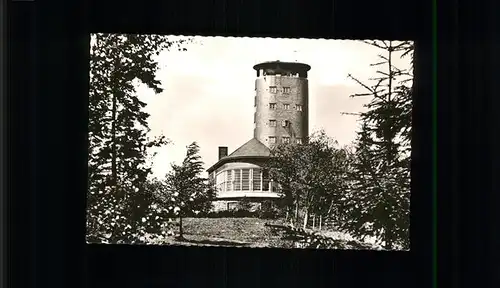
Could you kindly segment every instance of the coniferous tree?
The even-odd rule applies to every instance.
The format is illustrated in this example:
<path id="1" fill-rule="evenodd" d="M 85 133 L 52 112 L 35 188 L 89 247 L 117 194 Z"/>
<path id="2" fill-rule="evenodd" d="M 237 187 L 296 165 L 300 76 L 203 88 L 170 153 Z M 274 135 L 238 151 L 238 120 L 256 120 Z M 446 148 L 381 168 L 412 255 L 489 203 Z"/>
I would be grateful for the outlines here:
<path id="1" fill-rule="evenodd" d="M 413 46 L 412 42 L 403 42 L 396 44 L 392 41 L 373 41 L 368 43 L 384 51 L 386 55 L 379 55 L 382 61 L 371 65 L 386 67 L 385 71 L 376 71 L 381 76 L 372 80 L 377 82 L 374 86 L 370 86 L 349 75 L 355 81 L 369 91 L 366 93 L 353 95 L 353 97 L 371 97 L 371 101 L 366 106 L 368 110 L 360 114 L 361 126 L 355 146 L 356 150 L 354 154 L 349 181 L 350 187 L 346 192 L 343 206 L 349 215 L 343 223 L 342 229 L 357 237 L 376 236 L 386 249 L 393 249 L 396 245 L 405 249 L 409 249 L 409 225 L 411 126 L 412 89 L 408 84 L 413 78 L 411 69 L 400 69 L 394 66 L 393 61 L 396 53 L 412 54 Z"/>
<path id="2" fill-rule="evenodd" d="M 150 140 L 146 135 L 150 131 L 147 122 L 149 114 L 144 111 L 146 104 L 139 99 L 136 90 L 137 82 L 143 83 L 157 94 L 163 91 L 160 80 L 155 79 L 155 74 L 158 69 L 158 64 L 155 58 L 163 50 L 181 45 L 184 41 L 170 42 L 165 36 L 151 35 L 132 35 L 99 33 L 91 36 L 89 103 L 89 126 L 88 171 L 89 177 L 87 207 L 87 240 L 93 242 L 100 242 L 104 240 L 111 242 L 128 241 L 136 241 L 143 229 L 142 220 L 143 216 L 154 211 L 150 210 L 151 199 L 145 186 L 147 178 L 151 171 L 151 164 L 148 158 L 149 148 L 163 146 L 169 142 L 163 135 Z"/>
<path id="3" fill-rule="evenodd" d="M 215 198 L 216 194 L 213 184 L 208 179 L 201 176 L 204 171 L 203 167 L 203 163 L 199 154 L 199 148 L 198 143 L 194 142 L 187 147 L 186 156 L 181 165 L 171 164 L 172 170 L 166 176 L 166 188 L 158 197 L 161 203 L 166 209 L 171 210 L 179 219 L 179 239 L 183 239 L 183 225 L 182 221 L 185 216 L 192 214 L 197 214 L 201 212 L 208 212 L 212 207 L 212 202 Z"/>

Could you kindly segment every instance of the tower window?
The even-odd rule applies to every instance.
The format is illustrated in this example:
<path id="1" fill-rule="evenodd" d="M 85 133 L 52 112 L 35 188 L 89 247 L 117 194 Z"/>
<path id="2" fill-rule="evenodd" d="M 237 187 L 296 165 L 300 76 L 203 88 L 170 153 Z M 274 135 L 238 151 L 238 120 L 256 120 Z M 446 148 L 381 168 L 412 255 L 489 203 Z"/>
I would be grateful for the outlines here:
<path id="1" fill-rule="evenodd" d="M 254 99 L 254 107 L 258 106 L 257 105 L 257 96 L 255 96 Z"/>
<path id="2" fill-rule="evenodd" d="M 269 106 L 270 109 L 276 109 L 276 103 L 270 103 Z"/>
<path id="3" fill-rule="evenodd" d="M 297 138 L 296 141 L 297 144 L 302 144 L 302 139 L 301 138 Z"/>
<path id="4" fill-rule="evenodd" d="M 291 88 L 289 87 L 283 87 L 283 93 L 288 94 L 291 92 Z"/>
<path id="5" fill-rule="evenodd" d="M 296 106 L 296 110 L 298 111 L 302 111 L 302 105 L 297 104 Z"/>
<path id="6" fill-rule="evenodd" d="M 277 93 L 277 87 L 275 86 L 270 86 L 269 89 L 270 93 Z"/>
<path id="7" fill-rule="evenodd" d="M 288 121 L 286 120 L 282 120 L 282 127 L 287 127 L 288 125 Z"/>
<path id="8" fill-rule="evenodd" d="M 269 120 L 269 126 L 272 127 L 276 127 L 276 120 Z"/>
<path id="9" fill-rule="evenodd" d="M 270 138 L 269 136 L 269 141 L 271 144 L 275 144 L 276 142 L 276 137 L 272 136 Z"/>
<path id="10" fill-rule="evenodd" d="M 289 144 L 290 142 L 290 138 L 288 137 L 282 137 L 282 142 L 285 144 Z"/>
<path id="11" fill-rule="evenodd" d="M 289 110 L 290 106 L 289 104 L 283 104 L 283 109 L 288 110 Z"/>

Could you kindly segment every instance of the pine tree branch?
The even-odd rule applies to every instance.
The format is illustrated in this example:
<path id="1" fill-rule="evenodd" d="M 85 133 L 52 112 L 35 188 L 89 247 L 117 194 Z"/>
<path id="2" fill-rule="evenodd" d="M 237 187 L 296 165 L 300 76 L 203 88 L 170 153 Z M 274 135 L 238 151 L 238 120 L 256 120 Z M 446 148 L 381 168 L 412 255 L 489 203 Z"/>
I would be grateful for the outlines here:
<path id="1" fill-rule="evenodd" d="M 350 74 L 348 74 L 348 78 L 350 78 L 360 85 L 368 90 L 368 91 L 372 92 L 373 90 L 369 87 L 354 77 Z"/>

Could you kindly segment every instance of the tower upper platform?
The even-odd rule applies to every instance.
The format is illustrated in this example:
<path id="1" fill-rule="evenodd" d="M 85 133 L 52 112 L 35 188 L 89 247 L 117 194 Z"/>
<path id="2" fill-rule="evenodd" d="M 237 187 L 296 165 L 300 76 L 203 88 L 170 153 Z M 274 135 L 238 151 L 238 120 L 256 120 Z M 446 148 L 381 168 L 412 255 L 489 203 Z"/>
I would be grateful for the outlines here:
<path id="1" fill-rule="evenodd" d="M 307 78 L 307 73 L 311 68 L 311 66 L 307 64 L 296 62 L 282 62 L 278 60 L 274 61 L 263 62 L 255 65 L 254 64 L 253 69 L 257 71 L 257 76 L 274 75 L 279 74 L 283 75 L 292 74 L 297 74 L 297 76 Z"/>
<path id="2" fill-rule="evenodd" d="M 257 64 L 253 66 L 253 69 L 256 70 L 262 69 L 266 69 L 271 68 L 269 69 L 281 68 L 285 70 L 301 70 L 306 72 L 310 70 L 311 66 L 307 64 L 303 63 L 295 62 L 282 62 L 278 60 L 274 61 L 268 61 Z"/>

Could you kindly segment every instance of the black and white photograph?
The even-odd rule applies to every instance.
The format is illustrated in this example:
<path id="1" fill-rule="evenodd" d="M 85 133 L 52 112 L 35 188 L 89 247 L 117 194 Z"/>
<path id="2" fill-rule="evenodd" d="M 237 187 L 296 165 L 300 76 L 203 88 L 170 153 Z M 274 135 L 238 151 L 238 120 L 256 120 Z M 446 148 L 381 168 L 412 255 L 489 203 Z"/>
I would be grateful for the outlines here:
<path id="1" fill-rule="evenodd" d="M 117 34 L 91 34 L 88 115 L 88 148 L 87 243 L 182 246 L 204 246 L 299 249 L 410 250 L 411 140 L 412 133 L 413 41 L 365 40 L 349 40 Z"/>

